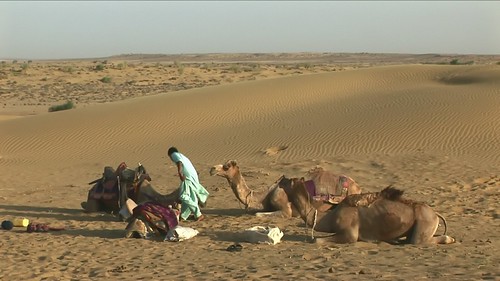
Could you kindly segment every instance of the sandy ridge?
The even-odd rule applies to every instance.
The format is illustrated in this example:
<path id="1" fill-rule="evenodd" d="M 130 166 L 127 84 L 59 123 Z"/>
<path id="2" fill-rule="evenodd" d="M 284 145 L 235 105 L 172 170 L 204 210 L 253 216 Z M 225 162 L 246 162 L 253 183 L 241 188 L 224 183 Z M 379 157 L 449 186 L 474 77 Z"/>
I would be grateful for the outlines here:
<path id="1" fill-rule="evenodd" d="M 33 221 L 66 227 L 67 231 L 29 234 L 19 228 L 9 231 L 0 231 L 0 248 L 4 249 L 0 266 L 0 279 L 17 280 L 135 280 L 139 279 L 248 280 L 365 280 L 496 280 L 500 274 L 498 269 L 500 180 L 498 173 L 500 154 L 500 65 L 445 66 L 441 65 L 398 65 L 270 79 L 158 94 L 115 102 L 78 107 L 72 110 L 0 120 L 0 218 L 28 217 Z M 396 246 L 383 243 L 366 243 L 320 246 L 303 242 L 309 233 L 299 219 L 290 220 L 259 218 L 244 214 L 224 179 L 209 176 L 207 169 L 228 159 L 238 160 L 249 185 L 257 190 L 267 188 L 282 174 L 299 177 L 316 165 L 351 176 L 367 191 L 377 191 L 390 184 L 396 185 L 412 198 L 426 202 L 447 218 L 450 234 L 458 239 L 458 244 L 442 246 Z M 181 243 L 171 243 L 123 238 L 124 223 L 110 215 L 82 213 L 79 205 L 87 196 L 88 182 L 100 176 L 104 165 L 116 166 L 123 160 L 132 166 L 141 161 L 152 175 L 154 186 L 162 193 L 172 191 L 178 183 L 174 167 L 164 155 L 169 145 L 176 145 L 190 157 L 200 172 L 200 178 L 211 194 L 206 221 L 190 225 L 201 232 L 195 239 Z M 274 246 L 243 243 L 240 233 L 243 229 L 257 225 L 276 225 L 286 233 L 281 244 Z M 231 253 L 224 250 L 233 242 L 241 242 L 245 249 L 240 253 Z"/>

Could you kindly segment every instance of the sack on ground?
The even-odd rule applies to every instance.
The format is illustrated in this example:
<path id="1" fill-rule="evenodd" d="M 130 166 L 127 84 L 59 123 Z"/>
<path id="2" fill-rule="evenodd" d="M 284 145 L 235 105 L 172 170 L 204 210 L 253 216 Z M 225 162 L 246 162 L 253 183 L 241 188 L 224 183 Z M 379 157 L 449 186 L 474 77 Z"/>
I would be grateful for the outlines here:
<path id="1" fill-rule="evenodd" d="M 252 243 L 264 243 L 274 245 L 281 242 L 281 239 L 284 235 L 282 231 L 277 227 L 273 227 L 255 226 L 244 231 L 244 236 L 246 241 Z"/>
<path id="2" fill-rule="evenodd" d="M 169 230 L 164 240 L 167 241 L 174 242 L 186 240 L 191 238 L 195 236 L 199 233 L 198 231 L 194 229 L 189 227 L 185 227 L 178 225 L 177 226 Z"/>

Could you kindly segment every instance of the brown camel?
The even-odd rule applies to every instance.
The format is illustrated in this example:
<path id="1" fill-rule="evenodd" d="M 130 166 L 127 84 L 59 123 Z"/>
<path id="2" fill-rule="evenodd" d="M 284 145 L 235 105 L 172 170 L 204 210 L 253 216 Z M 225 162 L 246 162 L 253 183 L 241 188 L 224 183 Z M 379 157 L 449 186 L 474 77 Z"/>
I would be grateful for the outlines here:
<path id="1" fill-rule="evenodd" d="M 179 188 L 166 195 L 163 195 L 156 191 L 150 183 L 151 179 L 143 165 L 139 163 L 138 167 L 135 169 L 128 168 L 125 163 L 121 163 L 116 170 L 105 166 L 102 178 L 93 181 L 89 184 L 94 184 L 88 193 L 88 197 L 86 202 L 82 202 L 82 208 L 87 212 L 96 212 L 103 211 L 107 212 L 118 213 L 120 208 L 124 206 L 128 198 L 132 199 L 135 203 L 140 204 L 151 201 L 154 201 L 166 206 L 175 204 L 178 198 L 179 192 Z"/>
<path id="2" fill-rule="evenodd" d="M 380 192 L 349 195 L 335 208 L 328 212 L 318 212 L 314 207 L 306 189 L 304 178 L 298 179 L 296 178 L 292 180 L 292 203 L 298 211 L 305 223 L 313 229 L 322 232 L 334 233 L 334 235 L 326 238 L 317 238 L 316 242 L 352 243 L 358 241 L 383 241 L 391 243 L 400 242 L 402 238 L 406 238 L 403 242 L 414 244 L 432 243 L 437 244 L 447 244 L 454 243 L 455 239 L 446 235 L 446 220 L 424 203 L 414 201 L 402 197 L 403 191 L 390 186 Z M 435 236 L 439 223 L 440 217 L 443 221 L 445 229 L 443 235 Z"/>
<path id="3" fill-rule="evenodd" d="M 296 209 L 292 204 L 290 198 L 290 180 L 282 176 L 270 187 L 266 190 L 253 190 L 248 187 L 244 178 L 241 173 L 238 165 L 235 160 L 230 160 L 223 164 L 216 165 L 211 168 L 210 173 L 212 176 L 216 175 L 226 178 L 231 188 L 239 202 L 243 204 L 248 212 L 254 213 L 258 216 L 277 216 L 286 218 L 295 217 L 299 215 Z M 328 191 L 332 190 L 331 186 L 334 186 L 333 191 L 340 189 L 341 193 L 337 192 L 332 194 L 343 194 L 338 198 L 342 198 L 349 194 L 356 194 L 361 192 L 360 188 L 351 178 L 344 176 L 336 176 L 320 168 L 315 168 L 308 173 L 315 185 L 320 187 Z M 314 203 L 320 210 L 325 211 L 333 206 L 332 204 L 322 204 L 321 200 Z M 340 199 L 330 200 L 334 204 L 338 203 Z M 330 188 L 326 186 L 330 182 Z"/>

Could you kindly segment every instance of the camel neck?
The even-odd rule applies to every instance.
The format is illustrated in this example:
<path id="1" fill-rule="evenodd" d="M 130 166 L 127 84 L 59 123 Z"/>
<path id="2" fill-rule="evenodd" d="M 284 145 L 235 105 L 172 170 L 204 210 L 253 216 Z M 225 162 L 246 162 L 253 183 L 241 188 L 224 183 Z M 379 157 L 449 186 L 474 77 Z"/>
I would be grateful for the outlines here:
<path id="1" fill-rule="evenodd" d="M 232 180 L 228 180 L 233 191 L 238 200 L 247 207 L 251 202 L 253 198 L 253 194 L 252 190 L 248 187 L 244 179 L 241 174 L 242 173 L 237 173 L 233 179 Z"/>
<path id="2" fill-rule="evenodd" d="M 315 220 L 317 215 L 316 209 L 312 204 L 312 203 L 308 197 L 302 196 L 297 193 L 295 193 L 292 197 L 294 200 L 294 204 L 298 211 L 300 216 L 308 226 L 313 226 Z"/>
<path id="3" fill-rule="evenodd" d="M 307 226 L 314 227 L 316 223 L 317 217 L 317 209 L 311 206 L 307 207 L 309 208 L 305 208 L 305 213 L 303 214 L 301 214 L 302 219 L 303 219 Z"/>

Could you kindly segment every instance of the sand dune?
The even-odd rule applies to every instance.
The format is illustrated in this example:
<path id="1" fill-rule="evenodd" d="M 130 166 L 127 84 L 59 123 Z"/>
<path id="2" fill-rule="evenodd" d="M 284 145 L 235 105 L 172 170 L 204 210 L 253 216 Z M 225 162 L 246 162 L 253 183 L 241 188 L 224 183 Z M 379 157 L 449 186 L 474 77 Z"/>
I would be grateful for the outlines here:
<path id="1" fill-rule="evenodd" d="M 140 278 L 167 279 L 318 279 L 428 279 L 465 280 L 498 278 L 499 225 L 498 220 L 500 141 L 500 65 L 395 65 L 237 83 L 161 94 L 18 118 L 0 118 L 0 209 L 4 218 L 23 216 L 53 224 L 63 225 L 71 229 L 58 233 L 27 234 L 21 231 L 0 232 L 2 249 L 9 249 L 0 268 L 0 279 L 54 280 L 118 278 L 125 280 Z M 235 158 L 250 177 L 249 184 L 256 188 L 266 187 L 281 174 L 299 177 L 315 164 L 350 175 L 367 191 L 374 191 L 389 184 L 396 184 L 414 198 L 428 202 L 449 219 L 450 235 L 457 237 L 460 243 L 447 246 L 402 247 L 369 243 L 323 248 L 303 242 L 306 234 L 300 220 L 272 220 L 245 216 L 222 179 L 208 176 L 209 166 Z M 87 183 L 99 176 L 103 167 L 125 161 L 131 165 L 140 162 L 150 169 L 154 183 L 162 193 L 172 190 L 177 186 L 174 169 L 166 157 L 166 149 L 173 144 L 193 160 L 213 198 L 206 212 L 209 219 L 197 225 L 201 235 L 190 242 L 174 244 L 122 239 L 124 224 L 107 215 L 88 215 L 80 212 L 79 205 L 86 197 Z M 259 224 L 277 225 L 286 231 L 283 243 L 273 246 L 245 244 L 244 251 L 237 255 L 223 251 L 241 229 Z M 31 268 L 29 273 L 21 273 L 20 268 Z"/>
<path id="2" fill-rule="evenodd" d="M 500 115 L 498 115 L 500 74 L 498 67 L 419 66 L 420 65 L 373 68 L 337 73 L 285 78 L 184 91 L 129 100 L 79 109 L 4 121 L 0 125 L 4 133 L 1 140 L 3 161 L 18 161 L 39 164 L 50 158 L 54 162 L 69 160 L 98 161 L 102 159 L 127 158 L 132 154 L 150 161 L 170 144 L 177 144 L 189 150 L 198 159 L 212 159 L 232 157 L 258 159 L 258 151 L 274 145 L 289 145 L 290 149 L 279 155 L 286 161 L 346 154 L 383 153 L 395 153 L 424 151 L 499 160 L 498 140 Z"/>

